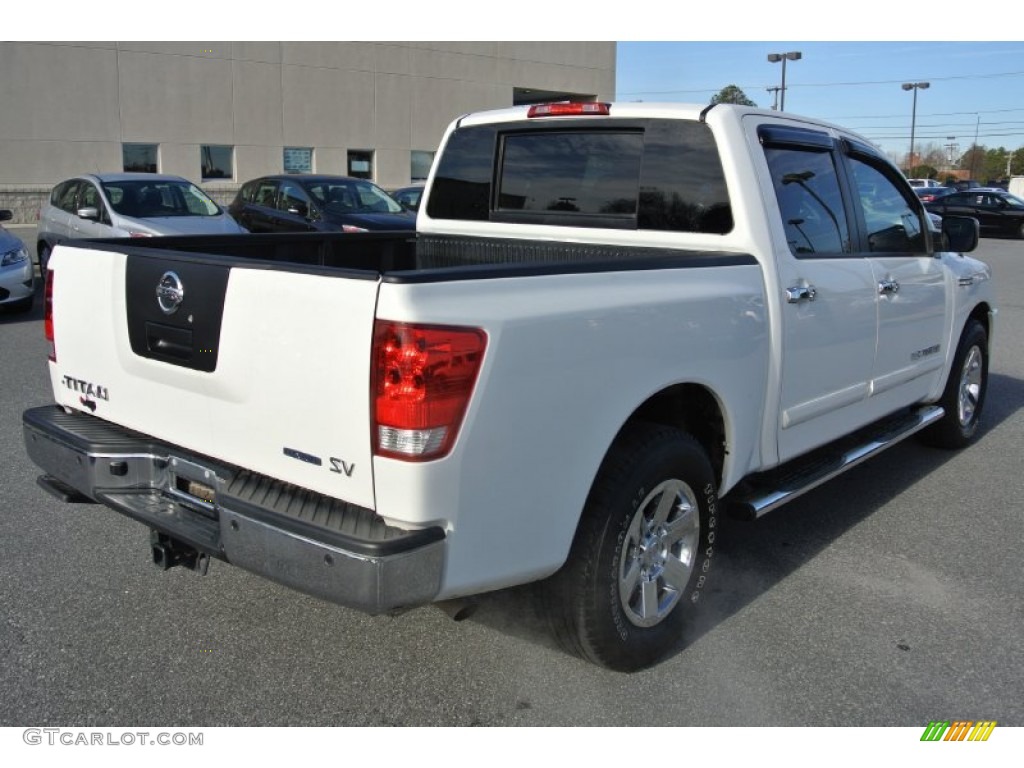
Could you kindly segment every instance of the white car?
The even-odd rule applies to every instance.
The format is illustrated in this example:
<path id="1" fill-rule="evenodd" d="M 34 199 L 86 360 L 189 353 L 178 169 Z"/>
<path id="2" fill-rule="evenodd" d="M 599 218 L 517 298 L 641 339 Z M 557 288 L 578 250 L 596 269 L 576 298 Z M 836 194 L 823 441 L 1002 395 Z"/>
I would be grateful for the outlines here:
<path id="1" fill-rule="evenodd" d="M 239 234 L 247 231 L 195 184 L 178 176 L 143 173 L 86 174 L 57 184 L 40 212 L 37 249 L 41 274 L 45 271 L 49 255 L 58 243 L 69 239 L 201 234 Z"/>
<path id="2" fill-rule="evenodd" d="M 916 178 L 912 179 L 907 179 L 911 187 L 938 187 L 942 186 L 937 180 L 931 179 L 919 179 Z"/>
<path id="3" fill-rule="evenodd" d="M 34 270 L 31 258 L 22 241 L 0 226 L 0 307 L 26 313 L 32 308 L 35 289 Z M 0 221 L 9 221 L 12 217 L 11 210 L 0 210 Z"/>
<path id="4" fill-rule="evenodd" d="M 563 647 L 609 669 L 639 670 L 677 649 L 698 602 L 711 598 L 729 513 L 757 519 L 918 431 L 933 445 L 957 449 L 979 436 L 988 378 L 989 340 L 997 322 L 991 268 L 967 254 L 978 246 L 978 220 L 949 214 L 933 225 L 898 169 L 866 139 L 823 121 L 737 105 L 559 102 L 464 115 L 449 125 L 427 183 L 414 237 L 405 231 L 238 236 L 191 241 L 142 239 L 61 244 L 48 271 L 44 324 L 52 402 L 23 413 L 25 450 L 43 472 L 38 484 L 57 499 L 93 500 L 149 526 L 152 562 L 204 571 L 216 558 L 309 594 L 376 615 L 437 602 L 453 617 L 465 616 L 475 595 L 540 580 L 542 607 Z"/>

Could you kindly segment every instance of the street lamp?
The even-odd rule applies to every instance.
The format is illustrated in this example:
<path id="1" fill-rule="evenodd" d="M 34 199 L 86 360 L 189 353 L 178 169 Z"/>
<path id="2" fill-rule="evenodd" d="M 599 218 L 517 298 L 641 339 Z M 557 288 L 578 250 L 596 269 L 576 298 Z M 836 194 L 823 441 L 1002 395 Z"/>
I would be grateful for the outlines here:
<path id="1" fill-rule="evenodd" d="M 929 82 L 918 82 L 914 83 L 903 83 L 901 87 L 906 91 L 913 91 L 912 121 L 911 128 L 910 154 L 907 165 L 907 174 L 909 175 L 912 171 L 912 165 L 914 157 L 915 147 L 916 104 L 917 98 L 917 93 L 919 89 L 927 89 L 931 86 Z"/>
<path id="2" fill-rule="evenodd" d="M 798 51 L 775 54 L 768 54 L 767 59 L 770 63 L 782 62 L 782 77 L 780 91 L 781 96 L 780 101 L 779 111 L 784 111 L 784 107 L 786 87 L 786 63 L 788 59 L 794 61 L 802 59 L 802 53 Z"/>

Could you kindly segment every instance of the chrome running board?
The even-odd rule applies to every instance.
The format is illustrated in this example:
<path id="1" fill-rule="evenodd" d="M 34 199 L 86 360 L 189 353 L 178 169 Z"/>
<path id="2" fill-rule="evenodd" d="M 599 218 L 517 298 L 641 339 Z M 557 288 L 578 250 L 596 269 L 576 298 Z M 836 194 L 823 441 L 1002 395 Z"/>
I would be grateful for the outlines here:
<path id="1" fill-rule="evenodd" d="M 756 519 L 791 501 L 936 422 L 945 414 L 940 406 L 932 405 L 878 422 L 832 444 L 825 446 L 776 469 L 750 478 L 724 498 L 732 515 L 744 519 Z"/>

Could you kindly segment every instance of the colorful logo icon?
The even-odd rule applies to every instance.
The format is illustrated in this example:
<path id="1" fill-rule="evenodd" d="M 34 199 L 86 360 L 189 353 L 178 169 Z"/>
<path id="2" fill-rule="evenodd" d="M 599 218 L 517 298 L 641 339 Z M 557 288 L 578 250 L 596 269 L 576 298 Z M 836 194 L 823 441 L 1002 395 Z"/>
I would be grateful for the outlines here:
<path id="1" fill-rule="evenodd" d="M 987 741 L 997 724 L 997 721 L 932 721 L 927 726 L 920 740 L 925 741 Z"/>

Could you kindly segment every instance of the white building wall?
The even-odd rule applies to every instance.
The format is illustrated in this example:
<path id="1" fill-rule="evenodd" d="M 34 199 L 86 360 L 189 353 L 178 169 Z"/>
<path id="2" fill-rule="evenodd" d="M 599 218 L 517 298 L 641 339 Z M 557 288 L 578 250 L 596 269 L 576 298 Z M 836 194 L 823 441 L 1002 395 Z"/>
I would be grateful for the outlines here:
<path id="1" fill-rule="evenodd" d="M 123 142 L 159 144 L 159 170 L 201 181 L 200 147 L 205 144 L 234 146 L 234 178 L 204 184 L 225 196 L 250 177 L 283 171 L 283 147 L 313 147 L 315 172 L 346 173 L 348 149 L 374 150 L 374 180 L 386 188 L 408 182 L 411 150 L 434 151 L 449 121 L 466 112 L 512 105 L 514 88 L 527 88 L 613 99 L 615 83 L 615 43 L 571 42 L 0 42 L 0 200 L 14 189 L 46 188 L 69 176 L 88 171 L 121 171 Z"/>

